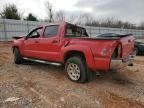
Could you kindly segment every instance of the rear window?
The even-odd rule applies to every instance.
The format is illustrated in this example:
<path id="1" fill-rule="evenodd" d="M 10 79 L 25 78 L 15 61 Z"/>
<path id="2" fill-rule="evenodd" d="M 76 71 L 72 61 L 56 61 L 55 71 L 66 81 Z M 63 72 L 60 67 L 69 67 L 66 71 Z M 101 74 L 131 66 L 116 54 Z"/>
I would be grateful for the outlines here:
<path id="1" fill-rule="evenodd" d="M 45 30 L 44 34 L 46 38 L 56 36 L 57 35 L 59 26 L 57 25 L 53 25 L 55 26 L 47 26 L 45 29 Z"/>
<path id="2" fill-rule="evenodd" d="M 81 27 L 75 26 L 77 25 L 68 24 L 66 28 L 65 35 L 65 37 L 88 37 L 88 35 L 85 29 Z"/>

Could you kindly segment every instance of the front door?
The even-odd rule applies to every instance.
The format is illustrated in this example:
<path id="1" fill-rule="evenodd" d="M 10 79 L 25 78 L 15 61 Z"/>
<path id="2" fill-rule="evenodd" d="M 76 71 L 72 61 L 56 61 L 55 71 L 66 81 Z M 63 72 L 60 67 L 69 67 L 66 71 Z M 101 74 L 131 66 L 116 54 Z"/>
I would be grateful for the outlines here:
<path id="1" fill-rule="evenodd" d="M 41 38 L 42 27 L 34 29 L 32 32 L 31 31 L 24 42 L 24 56 L 28 57 L 37 58 L 38 58 L 39 54 L 39 50 L 38 47 L 40 36 Z"/>

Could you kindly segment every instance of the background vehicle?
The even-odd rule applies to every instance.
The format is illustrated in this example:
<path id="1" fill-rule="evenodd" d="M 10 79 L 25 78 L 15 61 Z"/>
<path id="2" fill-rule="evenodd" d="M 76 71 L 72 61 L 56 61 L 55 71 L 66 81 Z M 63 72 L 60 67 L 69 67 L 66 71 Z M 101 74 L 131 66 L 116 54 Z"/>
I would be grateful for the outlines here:
<path id="1" fill-rule="evenodd" d="M 135 47 L 137 55 L 144 55 L 144 41 L 140 40 L 136 40 L 135 43 Z"/>
<path id="2" fill-rule="evenodd" d="M 132 61 L 135 55 L 134 48 L 134 41 L 135 39 L 133 35 L 128 35 L 106 36 L 100 37 L 100 36 L 93 38 L 89 37 L 87 33 L 85 28 L 64 22 L 63 23 L 57 24 L 52 24 L 45 26 L 39 27 L 31 31 L 27 36 L 18 38 L 14 37 L 13 45 L 12 46 L 14 54 L 16 64 L 19 64 L 23 62 L 23 59 L 32 60 L 38 62 L 56 64 L 54 65 L 65 64 L 65 68 L 66 74 L 70 80 L 74 81 L 75 82 L 82 83 L 86 82 L 92 78 L 94 72 L 91 71 L 102 71 L 106 72 L 112 69 L 118 69 L 124 67 L 122 66 L 132 65 Z"/>

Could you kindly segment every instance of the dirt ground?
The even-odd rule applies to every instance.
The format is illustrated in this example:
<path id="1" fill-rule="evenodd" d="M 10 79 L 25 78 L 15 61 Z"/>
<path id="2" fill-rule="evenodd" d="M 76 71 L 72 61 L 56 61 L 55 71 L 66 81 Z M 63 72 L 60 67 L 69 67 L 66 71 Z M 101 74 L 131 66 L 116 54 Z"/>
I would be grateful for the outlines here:
<path id="1" fill-rule="evenodd" d="M 5 43 L 0 43 L 0 108 L 144 108 L 144 56 L 140 56 L 135 59 L 134 67 L 127 67 L 123 69 L 113 72 L 105 73 L 100 76 L 95 76 L 93 81 L 85 84 L 77 84 L 69 81 L 65 75 L 63 67 L 57 67 L 43 64 L 33 63 L 26 63 L 21 65 L 17 65 L 13 63 L 13 57 L 10 45 Z"/>

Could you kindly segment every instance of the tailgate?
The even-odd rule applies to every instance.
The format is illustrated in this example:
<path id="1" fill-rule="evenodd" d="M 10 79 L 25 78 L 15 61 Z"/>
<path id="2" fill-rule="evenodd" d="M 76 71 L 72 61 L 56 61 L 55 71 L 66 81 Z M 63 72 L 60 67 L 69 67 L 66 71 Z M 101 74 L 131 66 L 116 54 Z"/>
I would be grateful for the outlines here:
<path id="1" fill-rule="evenodd" d="M 134 50 L 135 39 L 133 35 L 129 35 L 131 36 L 128 36 L 120 38 L 120 41 L 122 45 L 122 58 L 127 58 Z"/>

